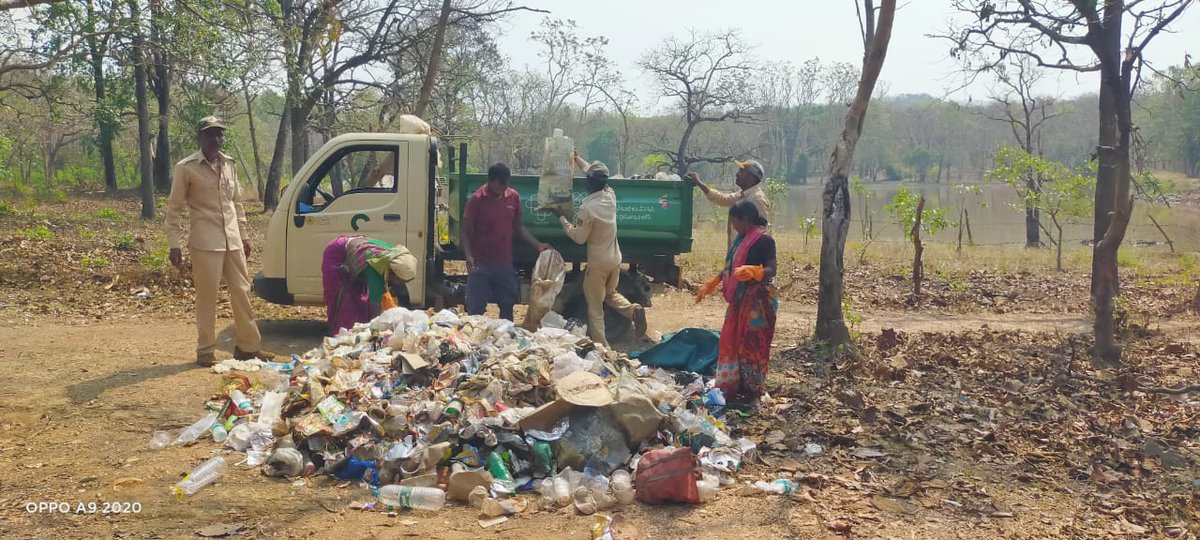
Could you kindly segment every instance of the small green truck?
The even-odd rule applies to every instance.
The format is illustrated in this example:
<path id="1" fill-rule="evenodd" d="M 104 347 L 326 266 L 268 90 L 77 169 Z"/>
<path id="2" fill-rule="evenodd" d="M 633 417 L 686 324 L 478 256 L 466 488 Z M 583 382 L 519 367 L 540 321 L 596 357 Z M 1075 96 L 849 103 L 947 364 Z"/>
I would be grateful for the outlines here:
<path id="1" fill-rule="evenodd" d="M 255 276 L 253 286 L 256 296 L 283 305 L 322 304 L 321 255 L 328 242 L 339 235 L 359 234 L 406 246 L 418 260 L 417 278 L 407 284 L 407 290 L 395 291 L 402 306 L 439 308 L 461 304 L 465 294 L 465 265 L 452 263 L 466 259 L 457 242 L 468 197 L 486 181 L 486 175 L 466 172 L 466 144 L 446 149 L 447 167 L 440 168 L 441 155 L 437 138 L 421 135 L 361 133 L 341 135 L 325 143 L 302 167 L 284 191 L 269 222 L 261 272 Z M 623 271 L 619 289 L 632 301 L 650 306 L 652 287 L 663 284 L 678 285 L 681 275 L 674 256 L 691 251 L 693 198 L 691 185 L 678 181 L 615 179 L 609 181 L 618 196 L 618 239 L 628 269 Z M 509 185 L 522 195 L 524 224 L 540 240 L 551 244 L 572 266 L 554 308 L 564 316 L 586 321 L 580 265 L 586 263 L 585 248 L 569 240 L 552 214 L 537 210 L 538 176 L 513 175 Z M 514 245 L 514 261 L 521 284 L 521 302 L 527 301 L 529 278 L 537 255 L 532 248 L 519 241 Z M 633 326 L 611 311 L 606 318 L 607 333 L 613 343 L 626 339 Z M 583 178 L 575 178 L 576 203 L 586 195 Z"/>

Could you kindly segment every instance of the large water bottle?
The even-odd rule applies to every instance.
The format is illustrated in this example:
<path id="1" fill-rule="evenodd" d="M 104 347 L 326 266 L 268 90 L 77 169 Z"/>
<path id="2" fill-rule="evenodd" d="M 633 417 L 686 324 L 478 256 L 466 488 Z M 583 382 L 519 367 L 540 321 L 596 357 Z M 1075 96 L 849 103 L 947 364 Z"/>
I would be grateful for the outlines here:
<path id="1" fill-rule="evenodd" d="M 379 503 L 388 506 L 433 511 L 441 510 L 445 506 L 446 494 L 442 489 L 428 487 L 412 487 L 396 485 L 388 485 L 380 488 L 378 492 Z"/>
<path id="2" fill-rule="evenodd" d="M 192 495 L 205 486 L 214 482 L 225 472 L 226 462 L 223 457 L 218 456 L 210 459 L 195 469 L 190 473 L 181 481 L 175 485 L 174 490 L 177 496 Z"/>
<path id="3" fill-rule="evenodd" d="M 572 156 L 574 149 L 574 144 L 571 138 L 564 136 L 562 129 L 554 129 L 552 137 L 545 139 L 542 173 L 539 180 L 538 201 L 540 207 L 545 208 L 552 207 L 567 210 L 571 208 L 573 197 L 573 181 L 571 172 Z"/>
<path id="4" fill-rule="evenodd" d="M 217 412 L 212 412 L 207 415 L 192 425 L 184 429 L 176 439 L 171 443 L 174 445 L 185 444 L 197 440 L 200 436 L 208 431 L 216 420 L 217 416 Z"/>

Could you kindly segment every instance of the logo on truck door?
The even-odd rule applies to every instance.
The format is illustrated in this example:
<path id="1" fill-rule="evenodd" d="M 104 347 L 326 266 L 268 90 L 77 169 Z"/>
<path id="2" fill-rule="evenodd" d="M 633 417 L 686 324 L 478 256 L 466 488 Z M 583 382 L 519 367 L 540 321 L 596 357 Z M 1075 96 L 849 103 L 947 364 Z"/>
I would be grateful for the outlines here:
<path id="1" fill-rule="evenodd" d="M 358 231 L 359 227 L 358 222 L 361 221 L 370 222 L 371 220 L 369 216 L 365 214 L 360 213 L 354 215 L 350 220 L 350 225 L 353 231 Z"/>

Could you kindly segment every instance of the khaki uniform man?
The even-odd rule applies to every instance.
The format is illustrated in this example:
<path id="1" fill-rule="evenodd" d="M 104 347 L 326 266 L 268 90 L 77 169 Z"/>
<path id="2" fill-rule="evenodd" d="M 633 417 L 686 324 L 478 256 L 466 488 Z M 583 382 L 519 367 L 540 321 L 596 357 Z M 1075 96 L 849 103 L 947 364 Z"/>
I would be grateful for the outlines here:
<path id="1" fill-rule="evenodd" d="M 261 349 L 261 336 L 254 319 L 250 301 L 250 281 L 246 262 L 251 252 L 244 209 L 239 199 L 242 193 L 232 158 L 220 152 L 226 127 L 218 118 L 210 116 L 200 120 L 197 133 L 200 150 L 177 163 L 174 169 L 172 186 L 165 220 L 170 251 L 170 263 L 180 269 L 183 265 L 182 243 L 184 233 L 182 215 L 185 208 L 189 209 L 190 219 L 189 247 L 192 263 L 196 302 L 196 321 L 198 332 L 197 363 L 209 367 L 216 362 L 215 353 L 217 342 L 215 329 L 217 300 L 221 278 L 226 283 L 235 320 L 236 340 L 234 355 L 236 359 L 258 358 L 270 361 L 275 355 Z"/>
<path id="2" fill-rule="evenodd" d="M 769 220 L 769 199 L 763 188 L 764 171 L 759 161 L 749 160 L 733 162 L 739 167 L 734 184 L 740 189 L 736 192 L 724 192 L 711 188 L 702 182 L 697 173 L 690 172 L 685 175 L 685 179 L 703 192 L 710 202 L 723 207 L 729 207 L 741 200 L 748 200 L 753 203 L 762 218 Z M 734 234 L 730 224 L 727 228 L 727 242 L 731 245 Z"/>
<path id="3" fill-rule="evenodd" d="M 609 174 L 607 166 L 598 161 L 587 166 L 585 173 L 589 194 L 582 202 L 576 217 L 580 223 L 574 223 L 560 215 L 560 223 L 568 237 L 578 244 L 587 244 L 587 264 L 584 277 L 583 286 L 588 309 L 588 331 L 593 341 L 609 346 L 605 334 L 604 306 L 608 305 L 626 318 L 633 320 L 638 338 L 645 334 L 647 324 L 644 307 L 638 304 L 632 303 L 617 291 L 619 281 L 622 256 L 617 239 L 616 210 L 616 200 L 614 190 L 606 184 Z"/>

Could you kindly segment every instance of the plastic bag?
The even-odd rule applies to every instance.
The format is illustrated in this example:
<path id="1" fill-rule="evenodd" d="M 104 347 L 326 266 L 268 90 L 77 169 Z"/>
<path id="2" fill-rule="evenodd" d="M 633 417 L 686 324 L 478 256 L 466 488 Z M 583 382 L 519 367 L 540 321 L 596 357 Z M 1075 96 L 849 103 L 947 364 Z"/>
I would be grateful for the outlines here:
<path id="1" fill-rule="evenodd" d="M 580 358 L 575 352 L 568 352 L 555 357 L 552 364 L 551 373 L 551 377 L 555 382 L 573 373 L 581 371 L 589 371 L 592 367 L 592 363 L 587 360 Z"/>
<path id="2" fill-rule="evenodd" d="M 562 129 L 555 129 L 552 137 L 545 138 L 542 172 L 539 181 L 538 200 L 540 208 L 554 207 L 567 211 L 573 208 L 573 180 L 571 172 L 572 155 L 574 147 L 573 141 L 568 137 L 564 136 Z"/>
<path id="3" fill-rule="evenodd" d="M 529 304 L 523 327 L 530 331 L 536 331 L 543 318 L 548 314 L 563 286 L 565 278 L 565 264 L 560 253 L 554 250 L 546 250 L 539 255 L 534 267 L 531 279 L 531 284 Z"/>

